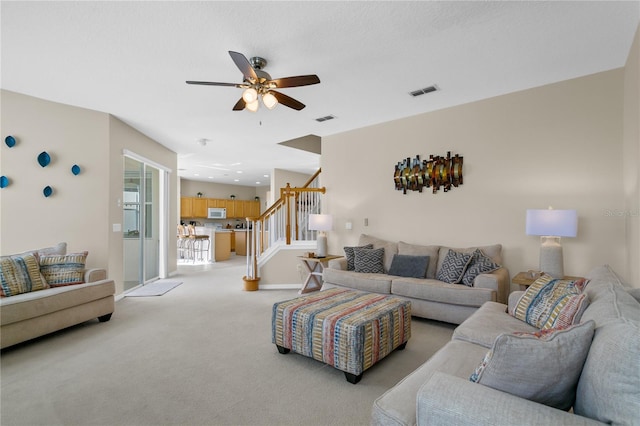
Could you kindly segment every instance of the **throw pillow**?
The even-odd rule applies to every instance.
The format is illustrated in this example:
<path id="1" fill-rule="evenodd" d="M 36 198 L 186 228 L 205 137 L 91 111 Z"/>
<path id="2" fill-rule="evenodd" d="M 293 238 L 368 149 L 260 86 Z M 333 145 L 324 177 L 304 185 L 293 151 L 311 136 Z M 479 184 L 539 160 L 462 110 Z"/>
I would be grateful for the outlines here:
<path id="1" fill-rule="evenodd" d="M 565 327 L 579 322 L 583 312 L 589 304 L 589 300 L 586 294 L 582 292 L 588 281 L 584 279 L 572 280 L 555 279 L 547 274 L 543 274 L 525 291 L 516 304 L 513 310 L 513 316 L 539 329 Z"/>
<path id="2" fill-rule="evenodd" d="M 351 271 L 355 270 L 354 263 L 354 248 L 365 248 L 372 249 L 374 245 L 370 244 L 354 247 L 344 247 L 345 255 L 345 256 L 347 260 L 347 271 Z"/>
<path id="3" fill-rule="evenodd" d="M 526 333 L 502 334 L 497 337 L 491 349 L 470 378 L 471 381 L 533 401 L 567 411 L 574 403 L 577 385 L 594 335 L 595 321 L 590 321 L 564 329 L 543 330 L 535 333 Z"/>
<path id="4" fill-rule="evenodd" d="M 473 286 L 476 276 L 480 274 L 492 272 L 500 268 L 501 266 L 485 255 L 480 249 L 476 249 L 473 253 L 471 261 L 465 271 L 461 281 L 465 286 Z"/>
<path id="5" fill-rule="evenodd" d="M 438 280 L 448 283 L 454 284 L 455 283 L 459 283 L 462 278 L 465 271 L 472 258 L 472 254 L 468 254 L 457 252 L 453 250 L 449 250 L 445 258 L 441 267 L 437 272 L 436 276 Z"/>
<path id="6" fill-rule="evenodd" d="M 33 254 L 24 254 L 22 255 L 8 256 L 0 257 L 0 291 L 1 295 L 7 297 L 38 290 L 49 288 L 49 286 L 41 274 L 39 267 L 37 256 Z"/>
<path id="7" fill-rule="evenodd" d="M 403 255 L 395 254 L 388 274 L 397 276 L 419 278 L 425 278 L 429 262 L 429 256 L 421 256 Z"/>
<path id="8" fill-rule="evenodd" d="M 359 248 L 355 247 L 354 250 L 354 267 L 355 272 L 368 273 L 384 273 L 383 261 L 384 257 L 384 248 L 373 249 Z"/>
<path id="9" fill-rule="evenodd" d="M 40 256 L 40 269 L 43 275 L 51 287 L 54 287 L 84 283 L 84 272 L 88 251 L 80 253 L 76 253 L 65 255 L 50 255 Z"/>

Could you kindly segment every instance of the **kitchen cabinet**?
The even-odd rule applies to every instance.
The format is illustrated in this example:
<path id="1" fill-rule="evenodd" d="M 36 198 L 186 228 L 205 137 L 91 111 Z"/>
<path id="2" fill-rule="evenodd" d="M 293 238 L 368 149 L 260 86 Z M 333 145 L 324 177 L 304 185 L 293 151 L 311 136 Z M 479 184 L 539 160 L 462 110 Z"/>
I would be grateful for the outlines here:
<path id="1" fill-rule="evenodd" d="M 237 256 L 247 256 L 247 246 L 246 241 L 248 233 L 250 234 L 251 231 L 241 230 L 234 231 L 235 237 L 235 252 Z"/>
<path id="2" fill-rule="evenodd" d="M 208 208 L 226 208 L 226 204 L 225 201 L 227 200 L 209 198 L 208 201 Z"/>
<path id="3" fill-rule="evenodd" d="M 232 232 L 215 232 L 215 262 L 229 260 L 231 251 L 231 240 Z"/>
<path id="4" fill-rule="evenodd" d="M 180 217 L 193 217 L 192 203 L 192 199 L 189 197 L 181 197 L 180 204 Z"/>
<path id="5" fill-rule="evenodd" d="M 231 248 L 231 252 L 235 252 L 235 231 L 230 231 L 231 233 L 230 244 Z"/>
<path id="6" fill-rule="evenodd" d="M 228 219 L 240 219 L 244 221 L 247 217 L 259 217 L 260 213 L 260 202 L 249 200 L 237 200 L 193 197 L 181 197 L 180 204 L 180 218 L 207 218 L 208 214 L 208 208 L 226 208 Z"/>
<path id="7" fill-rule="evenodd" d="M 192 198 L 192 210 L 193 216 L 191 217 L 198 218 L 207 218 L 208 214 L 208 199 L 204 198 Z"/>

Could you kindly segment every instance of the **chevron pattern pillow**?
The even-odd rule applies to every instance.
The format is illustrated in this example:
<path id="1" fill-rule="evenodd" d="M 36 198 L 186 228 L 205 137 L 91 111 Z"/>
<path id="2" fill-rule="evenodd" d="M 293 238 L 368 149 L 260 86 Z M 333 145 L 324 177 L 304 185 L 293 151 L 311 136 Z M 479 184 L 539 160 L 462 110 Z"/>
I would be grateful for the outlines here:
<path id="1" fill-rule="evenodd" d="M 371 244 L 365 244 L 367 245 L 352 247 L 344 247 L 345 255 L 347 262 L 347 270 L 349 271 L 353 271 L 355 270 L 354 261 L 354 249 L 357 248 L 362 248 L 373 249 L 373 245 Z"/>
<path id="2" fill-rule="evenodd" d="M 354 250 L 354 268 L 355 272 L 368 273 L 384 273 L 383 258 L 384 260 L 384 248 L 372 249 L 360 248 L 356 247 Z"/>
<path id="3" fill-rule="evenodd" d="M 501 266 L 485 255 L 480 249 L 476 249 L 473 253 L 473 256 L 463 275 L 461 282 L 467 286 L 473 286 L 476 276 L 480 274 L 492 272 L 500 268 Z"/>
<path id="4" fill-rule="evenodd" d="M 474 254 L 468 254 L 457 252 L 453 250 L 449 250 L 445 258 L 441 267 L 437 272 L 436 278 L 441 281 L 452 284 L 458 283 L 462 280 L 464 273 L 468 266 Z"/>

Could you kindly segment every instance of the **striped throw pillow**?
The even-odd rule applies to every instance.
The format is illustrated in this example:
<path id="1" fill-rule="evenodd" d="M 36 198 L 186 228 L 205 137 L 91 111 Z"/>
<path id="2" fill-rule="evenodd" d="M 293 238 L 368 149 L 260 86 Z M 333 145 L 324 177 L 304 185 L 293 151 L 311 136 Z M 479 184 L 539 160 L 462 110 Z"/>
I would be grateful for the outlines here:
<path id="1" fill-rule="evenodd" d="M 525 291 L 513 309 L 513 316 L 539 329 L 566 327 L 578 323 L 589 302 L 587 295 L 582 292 L 588 281 L 584 279 L 573 280 L 555 279 L 545 273 Z"/>
<path id="2" fill-rule="evenodd" d="M 75 253 L 64 255 L 50 255 L 40 256 L 40 269 L 45 279 L 51 287 L 63 286 L 84 283 L 84 275 L 86 260 L 88 252 L 86 251 L 81 253 Z"/>
<path id="3" fill-rule="evenodd" d="M 49 288 L 49 286 L 41 274 L 39 267 L 37 255 L 31 254 L 21 254 L 23 255 L 8 256 L 0 257 L 0 295 L 4 297 L 14 296 L 15 295 Z"/>

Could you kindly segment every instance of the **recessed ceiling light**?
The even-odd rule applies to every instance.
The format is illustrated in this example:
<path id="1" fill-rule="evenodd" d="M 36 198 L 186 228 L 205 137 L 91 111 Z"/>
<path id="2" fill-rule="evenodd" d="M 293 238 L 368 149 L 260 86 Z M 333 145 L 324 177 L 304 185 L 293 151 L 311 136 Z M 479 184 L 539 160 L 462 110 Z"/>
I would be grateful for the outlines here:
<path id="1" fill-rule="evenodd" d="M 261 182 L 260 181 L 256 181 L 256 184 L 260 184 Z"/>
<path id="2" fill-rule="evenodd" d="M 242 171 L 236 171 L 237 174 L 241 174 L 244 172 Z"/>
<path id="3" fill-rule="evenodd" d="M 239 182 L 241 180 L 237 179 L 234 179 L 235 182 Z"/>
<path id="4" fill-rule="evenodd" d="M 198 173 L 194 173 L 194 176 L 199 176 L 199 174 Z"/>
<path id="5" fill-rule="evenodd" d="M 212 179 L 213 179 L 213 176 L 210 176 L 207 178 Z"/>
<path id="6" fill-rule="evenodd" d="M 267 174 L 263 175 L 263 177 L 268 178 L 269 176 L 270 175 Z"/>

